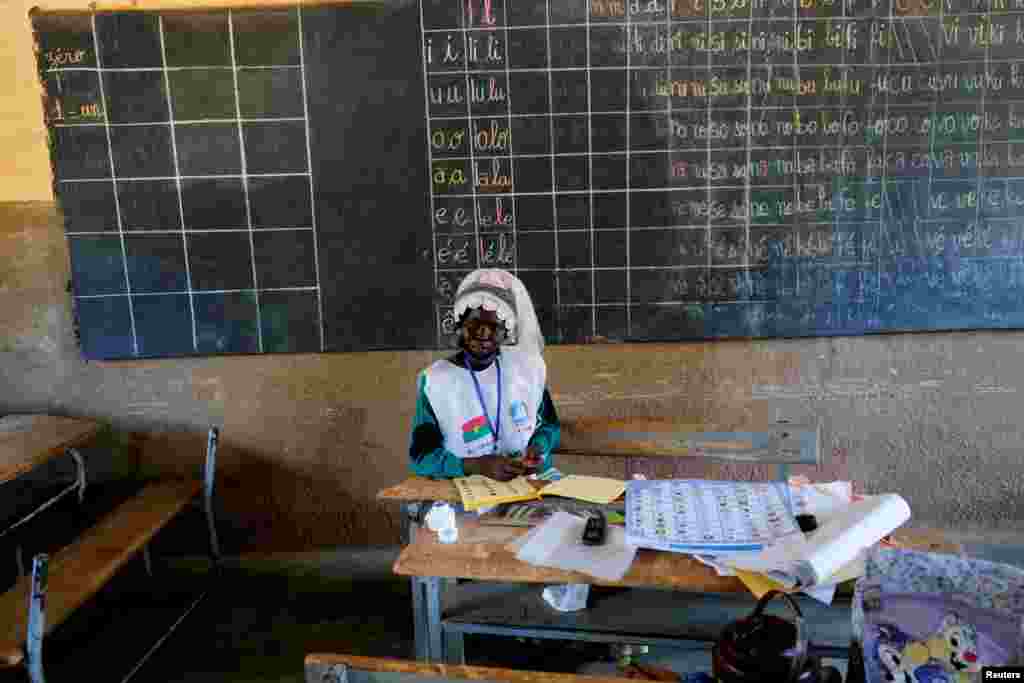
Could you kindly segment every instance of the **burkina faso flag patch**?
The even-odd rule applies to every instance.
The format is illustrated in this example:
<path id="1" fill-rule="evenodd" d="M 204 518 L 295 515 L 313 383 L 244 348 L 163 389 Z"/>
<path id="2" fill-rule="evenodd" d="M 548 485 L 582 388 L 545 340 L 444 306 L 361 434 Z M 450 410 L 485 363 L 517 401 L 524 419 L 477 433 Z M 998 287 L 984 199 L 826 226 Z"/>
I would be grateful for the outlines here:
<path id="1" fill-rule="evenodd" d="M 482 438 L 493 435 L 485 416 L 482 415 L 471 419 L 463 424 L 462 428 L 464 443 L 470 443 Z"/>

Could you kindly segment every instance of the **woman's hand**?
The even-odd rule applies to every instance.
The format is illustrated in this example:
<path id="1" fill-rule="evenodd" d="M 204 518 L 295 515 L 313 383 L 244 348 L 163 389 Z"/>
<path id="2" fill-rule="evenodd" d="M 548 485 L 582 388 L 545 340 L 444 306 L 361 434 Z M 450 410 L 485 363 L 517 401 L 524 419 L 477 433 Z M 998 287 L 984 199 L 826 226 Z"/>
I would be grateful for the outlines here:
<path id="1" fill-rule="evenodd" d="M 544 460 L 543 454 L 539 448 L 531 444 L 526 451 L 523 460 L 524 465 L 528 471 L 534 473 L 538 471 L 543 464 Z"/>
<path id="2" fill-rule="evenodd" d="M 465 458 L 462 464 L 467 475 L 478 474 L 500 481 L 507 481 L 515 478 L 525 473 L 526 467 L 520 459 L 506 456 L 494 455 L 488 455 L 475 458 Z"/>

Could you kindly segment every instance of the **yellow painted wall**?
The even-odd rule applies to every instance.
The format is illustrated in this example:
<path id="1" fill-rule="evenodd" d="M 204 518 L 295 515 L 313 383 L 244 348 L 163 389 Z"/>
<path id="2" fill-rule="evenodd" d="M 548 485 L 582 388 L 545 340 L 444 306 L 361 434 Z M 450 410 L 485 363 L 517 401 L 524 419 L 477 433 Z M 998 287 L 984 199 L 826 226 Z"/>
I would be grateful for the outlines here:
<path id="1" fill-rule="evenodd" d="M 33 200 L 52 200 L 51 175 L 33 48 L 33 42 L 28 15 L 29 9 L 37 3 L 30 0 L 3 0 L 0 4 L 0 96 L 0 201 Z M 85 7 L 88 3 L 82 1 L 80 6 Z"/>

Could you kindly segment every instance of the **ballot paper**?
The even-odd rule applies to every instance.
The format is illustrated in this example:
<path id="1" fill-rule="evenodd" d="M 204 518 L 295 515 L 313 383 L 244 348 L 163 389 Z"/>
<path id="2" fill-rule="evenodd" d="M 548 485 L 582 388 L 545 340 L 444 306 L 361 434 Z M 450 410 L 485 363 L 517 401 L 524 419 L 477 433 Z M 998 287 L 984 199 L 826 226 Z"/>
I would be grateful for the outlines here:
<path id="1" fill-rule="evenodd" d="M 531 564 L 584 573 L 606 581 L 619 581 L 626 574 L 638 549 L 626 542 L 624 529 L 611 526 L 607 527 L 605 544 L 598 546 L 584 545 L 581 540 L 586 521 L 582 518 L 559 510 L 545 522 L 533 529 L 515 545 L 517 559 Z"/>
<path id="2" fill-rule="evenodd" d="M 714 554 L 732 551 L 758 551 L 776 538 L 800 532 L 791 507 L 789 485 L 783 482 L 747 482 L 682 479 L 674 480 L 631 481 L 627 483 L 626 515 L 627 541 L 641 547 L 688 553 Z"/>

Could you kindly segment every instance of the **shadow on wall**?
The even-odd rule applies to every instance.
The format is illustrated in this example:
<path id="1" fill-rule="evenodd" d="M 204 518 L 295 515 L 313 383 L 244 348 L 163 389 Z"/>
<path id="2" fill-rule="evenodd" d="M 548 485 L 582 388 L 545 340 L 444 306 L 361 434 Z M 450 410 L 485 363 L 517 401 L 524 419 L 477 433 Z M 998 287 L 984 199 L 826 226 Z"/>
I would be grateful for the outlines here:
<path id="1" fill-rule="evenodd" d="M 362 489 L 367 482 L 336 462 L 283 460 L 281 453 L 252 449 L 233 443 L 223 431 L 217 454 L 217 495 L 219 507 L 218 519 L 224 535 L 224 553 L 297 552 L 343 544 L 369 546 L 399 542 L 398 510 L 374 501 L 357 499 L 352 492 Z M 143 476 L 199 476 L 205 456 L 205 434 L 180 431 L 131 435 L 139 450 Z"/>
<path id="2" fill-rule="evenodd" d="M 356 500 L 350 492 L 351 484 L 344 481 L 343 474 L 324 465 L 316 465 L 304 471 L 284 466 L 282 462 L 249 454 L 242 454 L 230 473 L 225 472 L 220 489 L 222 504 L 228 516 L 240 523 L 240 552 L 276 552 L 299 551 L 342 544 L 367 546 L 399 542 L 398 518 L 375 501 Z M 386 523 L 388 528 L 385 534 L 382 529 Z"/>

